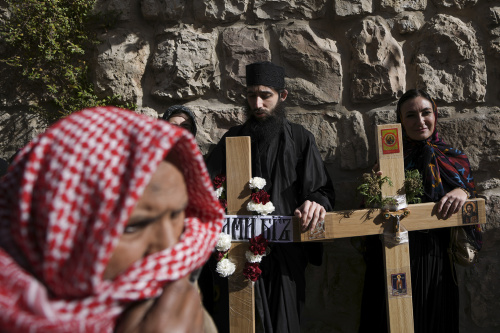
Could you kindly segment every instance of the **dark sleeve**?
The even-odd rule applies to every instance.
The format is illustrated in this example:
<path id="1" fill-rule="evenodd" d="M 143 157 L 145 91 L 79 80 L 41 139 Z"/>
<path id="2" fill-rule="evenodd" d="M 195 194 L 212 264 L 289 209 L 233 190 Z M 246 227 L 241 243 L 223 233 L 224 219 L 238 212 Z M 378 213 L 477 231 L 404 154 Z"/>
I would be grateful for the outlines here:
<path id="1" fill-rule="evenodd" d="M 206 160 L 207 168 L 211 179 L 214 179 L 217 175 L 221 174 L 225 174 L 226 170 L 226 147 L 225 143 L 226 133 L 220 140 L 216 146 L 209 155 Z"/>
<path id="2" fill-rule="evenodd" d="M 238 125 L 229 129 L 223 136 L 219 141 L 216 146 L 208 156 L 206 160 L 207 169 L 208 169 L 211 179 L 214 179 L 217 175 L 222 174 L 226 175 L 226 137 L 233 137 L 237 136 L 242 126 Z"/>
<path id="3" fill-rule="evenodd" d="M 314 201 L 320 204 L 328 211 L 333 211 L 335 200 L 335 193 L 331 179 L 326 169 L 316 144 L 314 136 L 308 131 L 304 129 L 303 133 L 304 137 L 303 144 L 304 142 L 302 157 L 297 171 L 302 184 L 303 201 L 300 204 L 306 200 Z"/>

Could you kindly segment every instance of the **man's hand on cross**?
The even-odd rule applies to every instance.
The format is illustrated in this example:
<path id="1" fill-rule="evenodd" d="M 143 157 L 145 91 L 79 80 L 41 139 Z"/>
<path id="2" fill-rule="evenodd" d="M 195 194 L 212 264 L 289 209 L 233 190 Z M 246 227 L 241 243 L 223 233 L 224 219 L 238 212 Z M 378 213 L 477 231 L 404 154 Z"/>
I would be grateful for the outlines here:
<path id="1" fill-rule="evenodd" d="M 300 219 L 301 224 L 302 228 L 302 233 L 309 229 L 314 230 L 318 221 L 323 221 L 326 215 L 326 211 L 323 206 L 313 201 L 306 200 L 303 204 L 294 211 L 294 215 Z"/>

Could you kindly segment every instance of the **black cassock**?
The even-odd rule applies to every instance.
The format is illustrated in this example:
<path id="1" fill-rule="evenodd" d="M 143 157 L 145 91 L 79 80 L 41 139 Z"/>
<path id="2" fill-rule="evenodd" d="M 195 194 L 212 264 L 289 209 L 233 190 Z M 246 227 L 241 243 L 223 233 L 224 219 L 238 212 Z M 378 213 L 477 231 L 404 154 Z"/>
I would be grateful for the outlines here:
<path id="1" fill-rule="evenodd" d="M 333 185 L 324 165 L 312 134 L 300 125 L 291 123 L 285 120 L 281 133 L 269 142 L 261 143 L 252 142 L 252 177 L 263 177 L 267 183 L 265 189 L 270 195 L 271 200 L 276 209 L 272 214 L 291 216 L 296 208 L 306 200 L 314 201 L 322 205 L 328 211 L 332 211 L 335 199 Z M 305 300 L 305 270 L 308 263 L 320 265 L 322 260 L 322 243 L 301 244 L 296 242 L 287 244 L 270 244 L 270 254 L 263 258 L 260 267 L 263 273 L 255 284 L 256 316 L 256 331 L 261 332 L 300 332 L 300 316 Z M 225 137 L 250 136 L 244 124 L 231 128 L 223 137 L 207 159 L 207 166 L 212 179 L 219 174 L 225 174 Z M 227 308 L 207 300 L 205 305 L 216 321 L 220 332 L 228 332 Z M 210 262 L 212 277 L 217 288 L 223 286 L 214 270 L 215 262 Z M 207 277 L 207 268 L 200 279 L 200 285 L 206 299 Z M 220 302 L 227 302 L 227 298 L 221 297 Z M 220 295 L 227 297 L 227 294 L 221 291 Z"/>

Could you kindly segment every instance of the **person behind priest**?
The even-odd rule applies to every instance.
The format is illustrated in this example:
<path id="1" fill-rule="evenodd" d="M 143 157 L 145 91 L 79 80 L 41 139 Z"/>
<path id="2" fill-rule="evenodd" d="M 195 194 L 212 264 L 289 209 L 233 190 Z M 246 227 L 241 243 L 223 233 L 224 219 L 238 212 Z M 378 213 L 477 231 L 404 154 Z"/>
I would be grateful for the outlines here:
<path id="1" fill-rule="evenodd" d="M 287 121 L 285 103 L 288 93 L 285 87 L 285 69 L 270 62 L 256 62 L 246 66 L 246 102 L 248 120 L 244 124 L 230 128 L 207 158 L 207 166 L 212 178 L 220 174 L 225 174 L 226 160 L 225 137 L 251 136 L 252 176 L 264 178 L 267 182 L 265 189 L 270 195 L 270 200 L 276 208 L 272 215 L 294 215 L 300 218 L 303 231 L 313 229 L 318 221 L 323 220 L 326 212 L 333 210 L 335 195 L 332 183 L 320 155 L 313 135 L 302 126 Z M 322 259 L 322 250 L 321 243 L 307 244 L 290 243 L 288 244 L 270 244 L 270 255 L 265 256 L 261 264 L 262 274 L 255 284 L 256 314 L 256 331 L 261 332 L 300 332 L 300 317 L 305 297 L 305 269 L 308 262 L 320 266 Z M 227 322 L 219 322 L 219 331 L 226 331 Z M 213 273 L 216 280 L 217 274 Z"/>
<path id="2" fill-rule="evenodd" d="M 166 110 L 162 116 L 162 119 L 170 123 L 183 128 L 187 130 L 196 137 L 197 129 L 196 123 L 195 116 L 191 109 L 185 106 L 181 105 L 173 105 Z"/>
<path id="3" fill-rule="evenodd" d="M 399 100 L 397 106 L 397 120 L 402 124 L 403 136 L 404 164 L 406 170 L 418 170 L 423 177 L 424 193 L 421 202 L 436 202 L 437 214 L 442 218 L 447 218 L 460 211 L 467 198 L 477 196 L 468 159 L 463 152 L 443 142 L 439 137 L 437 129 L 438 112 L 435 102 L 425 91 L 413 89 L 406 92 Z M 454 281 L 449 257 L 447 251 L 450 233 L 449 228 L 442 228 L 409 232 L 410 263 L 414 324 L 415 332 L 429 333 L 436 332 L 459 332 L 459 299 L 458 288 Z M 367 264 L 361 314 L 360 332 L 387 332 L 385 284 L 382 244 L 378 236 L 366 237 L 366 248 L 365 259 Z M 478 250 L 482 247 L 481 230 L 479 226 L 471 226 L 465 228 L 474 241 Z"/>
<path id="4" fill-rule="evenodd" d="M 215 245 L 222 226 L 223 212 L 216 198 L 202 157 L 193 138 L 186 131 L 162 121 L 114 107 L 98 107 L 77 112 L 58 122 L 25 147 L 16 157 L 0 184 L 0 327 L 7 332 L 203 332 L 205 316 L 198 291 L 188 280 L 189 273 L 203 265 Z"/>

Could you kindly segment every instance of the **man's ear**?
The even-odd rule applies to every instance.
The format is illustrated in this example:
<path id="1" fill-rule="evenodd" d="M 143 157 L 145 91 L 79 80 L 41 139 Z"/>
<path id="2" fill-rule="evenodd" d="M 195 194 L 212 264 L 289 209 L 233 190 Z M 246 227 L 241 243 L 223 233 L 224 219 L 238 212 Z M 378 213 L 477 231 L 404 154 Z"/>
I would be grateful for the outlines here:
<path id="1" fill-rule="evenodd" d="M 288 95 L 288 91 L 285 89 L 283 89 L 280 94 L 280 99 L 282 102 L 285 101 Z"/>

